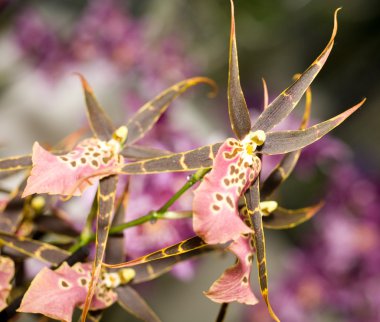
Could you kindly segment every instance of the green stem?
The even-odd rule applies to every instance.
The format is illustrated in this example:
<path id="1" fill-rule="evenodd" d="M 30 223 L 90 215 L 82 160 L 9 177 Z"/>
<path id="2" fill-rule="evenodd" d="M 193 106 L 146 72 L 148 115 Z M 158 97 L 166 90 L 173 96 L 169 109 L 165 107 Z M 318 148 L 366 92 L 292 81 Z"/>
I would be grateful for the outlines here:
<path id="1" fill-rule="evenodd" d="M 111 235 L 117 234 L 123 232 L 125 229 L 140 225 L 144 223 L 149 222 L 155 221 L 163 218 L 165 214 L 172 205 L 189 189 L 196 183 L 202 179 L 210 170 L 210 167 L 205 169 L 200 169 L 188 179 L 188 181 L 166 202 L 161 208 L 156 211 L 152 211 L 145 215 L 134 220 L 115 226 L 111 227 L 109 233 Z M 95 240 L 95 234 L 83 231 L 80 238 L 78 243 L 74 244 L 70 249 L 70 252 L 73 252 L 82 247 Z M 86 231 L 87 224 L 85 228 Z"/>

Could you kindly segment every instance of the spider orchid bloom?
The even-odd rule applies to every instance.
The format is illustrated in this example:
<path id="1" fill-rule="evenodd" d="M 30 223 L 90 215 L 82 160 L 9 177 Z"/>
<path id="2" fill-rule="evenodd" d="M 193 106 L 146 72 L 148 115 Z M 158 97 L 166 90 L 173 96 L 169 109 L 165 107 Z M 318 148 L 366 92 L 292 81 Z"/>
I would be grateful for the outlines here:
<path id="1" fill-rule="evenodd" d="M 232 138 L 227 139 L 221 146 L 216 155 L 211 172 L 205 176 L 202 182 L 194 192 L 193 211 L 193 227 L 196 233 L 208 244 L 220 244 L 239 239 L 241 235 L 251 233 L 251 228 L 248 227 L 239 216 L 238 203 L 239 199 L 251 185 L 257 177 L 261 169 L 261 161 L 255 154 L 256 148 L 265 142 L 265 133 L 260 130 L 246 134 L 244 139 L 240 141 Z"/>
<path id="2" fill-rule="evenodd" d="M 112 137 L 109 141 L 104 141 L 97 138 L 91 138 L 81 141 L 71 152 L 61 155 L 55 155 L 47 151 L 40 146 L 38 142 L 34 142 L 32 157 L 33 167 L 22 196 L 23 197 L 36 193 L 46 193 L 54 195 L 56 194 L 66 196 L 80 196 L 84 190 L 94 183 L 88 178 L 96 179 L 100 179 L 107 176 L 120 166 L 124 164 L 124 158 L 119 154 L 123 144 L 127 138 L 128 130 L 126 126 L 122 126 L 115 131 Z"/>

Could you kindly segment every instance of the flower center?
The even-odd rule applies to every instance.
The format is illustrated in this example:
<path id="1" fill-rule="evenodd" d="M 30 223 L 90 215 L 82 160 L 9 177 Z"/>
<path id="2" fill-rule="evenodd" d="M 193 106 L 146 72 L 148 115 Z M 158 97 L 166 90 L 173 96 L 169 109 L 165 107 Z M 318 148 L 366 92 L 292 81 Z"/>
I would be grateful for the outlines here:
<path id="1" fill-rule="evenodd" d="M 248 162 L 251 166 L 253 164 L 253 160 L 255 155 L 256 148 L 261 145 L 264 144 L 266 137 L 265 132 L 261 130 L 257 130 L 257 131 L 248 133 L 241 142 L 243 149 L 242 157 L 244 162 Z"/>

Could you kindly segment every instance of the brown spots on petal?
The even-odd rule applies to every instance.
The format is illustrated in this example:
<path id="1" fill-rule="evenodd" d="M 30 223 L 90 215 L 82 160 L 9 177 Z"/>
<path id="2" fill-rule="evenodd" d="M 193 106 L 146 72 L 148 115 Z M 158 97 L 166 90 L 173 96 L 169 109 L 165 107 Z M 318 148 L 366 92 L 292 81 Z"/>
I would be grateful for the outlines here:
<path id="1" fill-rule="evenodd" d="M 246 284 L 248 283 L 248 279 L 245 275 L 242 280 L 243 283 Z"/>
<path id="2" fill-rule="evenodd" d="M 216 194 L 215 196 L 218 201 L 219 201 L 223 200 L 223 196 L 221 194 L 217 193 Z"/>
<path id="3" fill-rule="evenodd" d="M 59 286 L 64 289 L 68 289 L 71 288 L 71 284 L 67 281 L 63 279 L 60 279 L 59 282 Z"/>
<path id="4" fill-rule="evenodd" d="M 94 167 L 99 167 L 99 165 L 98 161 L 94 160 L 92 160 L 91 163 Z"/>
<path id="5" fill-rule="evenodd" d="M 218 205 L 214 204 L 212 207 L 213 210 L 218 211 L 221 209 Z"/>
<path id="6" fill-rule="evenodd" d="M 80 160 L 82 164 L 86 164 L 86 160 L 87 162 L 86 158 L 82 157 L 81 156 Z"/>
<path id="7" fill-rule="evenodd" d="M 70 165 L 75 168 L 76 166 L 76 161 L 72 161 L 71 163 L 70 161 Z"/>
<path id="8" fill-rule="evenodd" d="M 224 178 L 224 184 L 227 186 L 231 185 L 230 184 L 230 180 L 226 178 L 225 180 Z"/>
<path id="9" fill-rule="evenodd" d="M 231 208 L 234 208 L 234 204 L 233 201 L 229 195 L 228 197 L 227 195 L 226 200 L 228 204 Z"/>
<path id="10" fill-rule="evenodd" d="M 100 154 L 99 152 L 95 152 L 94 154 L 93 152 L 93 157 L 97 157 L 101 155 Z"/>
<path id="11" fill-rule="evenodd" d="M 60 157 L 59 157 L 62 161 L 66 162 L 70 160 L 66 157 L 62 156 Z"/>
<path id="12" fill-rule="evenodd" d="M 88 282 L 86 278 L 80 278 L 79 281 L 78 285 L 79 284 L 81 286 L 85 287 L 86 286 Z"/>

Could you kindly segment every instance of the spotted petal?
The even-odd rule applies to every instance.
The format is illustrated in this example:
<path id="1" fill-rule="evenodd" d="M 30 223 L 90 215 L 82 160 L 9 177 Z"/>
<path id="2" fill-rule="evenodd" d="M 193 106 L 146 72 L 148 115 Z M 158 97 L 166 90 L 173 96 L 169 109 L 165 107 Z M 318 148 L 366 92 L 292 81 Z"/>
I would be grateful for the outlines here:
<path id="1" fill-rule="evenodd" d="M 241 236 L 227 248 L 237 256 L 237 263 L 233 266 L 227 269 L 217 281 L 215 281 L 209 290 L 204 294 L 210 299 L 218 303 L 227 303 L 235 301 L 250 305 L 255 305 L 258 301 L 251 289 L 250 284 L 250 275 L 253 257 L 253 251 L 251 239 L 251 235 L 246 236 Z"/>
<path id="2" fill-rule="evenodd" d="M 25 294 L 18 312 L 39 313 L 54 319 L 65 321 L 71 321 L 73 312 L 75 307 L 83 305 L 87 293 L 91 275 L 91 264 L 87 263 L 86 264 L 78 263 L 71 267 L 66 262 L 54 271 L 45 267 L 37 275 L 32 282 L 31 285 Z M 107 308 L 117 300 L 117 295 L 111 290 L 105 288 L 104 284 L 98 284 L 90 309 L 97 310 Z"/>
<path id="3" fill-rule="evenodd" d="M 11 285 L 10 282 L 12 279 L 14 275 L 15 269 L 13 261 L 10 258 L 6 257 L 0 256 L 0 311 L 6 307 L 7 305 L 6 300 L 8 296 L 11 289 Z"/>
<path id="4" fill-rule="evenodd" d="M 33 153 L 32 157 L 33 165 L 32 171 L 23 194 L 23 197 L 36 193 L 42 193 L 79 196 L 85 189 L 93 183 L 92 181 L 106 176 L 123 163 L 122 157 L 118 156 L 116 147 L 111 141 L 107 142 L 92 138 L 83 141 L 79 144 L 70 152 L 66 154 L 57 156 L 45 150 L 36 142 L 33 147 Z M 88 177 L 93 177 L 90 179 L 85 180 Z"/>
<path id="5" fill-rule="evenodd" d="M 251 231 L 239 217 L 238 208 L 238 200 L 240 196 L 250 185 L 257 176 L 260 170 L 261 166 L 260 160 L 254 156 L 252 167 L 243 158 L 243 147 L 239 141 L 230 138 L 220 147 L 213 164 L 213 168 L 210 173 L 206 175 L 199 187 L 195 190 L 193 205 L 193 226 L 194 230 L 206 243 L 211 244 L 224 243 L 229 241 L 238 239 L 241 234 L 250 233 Z"/>

